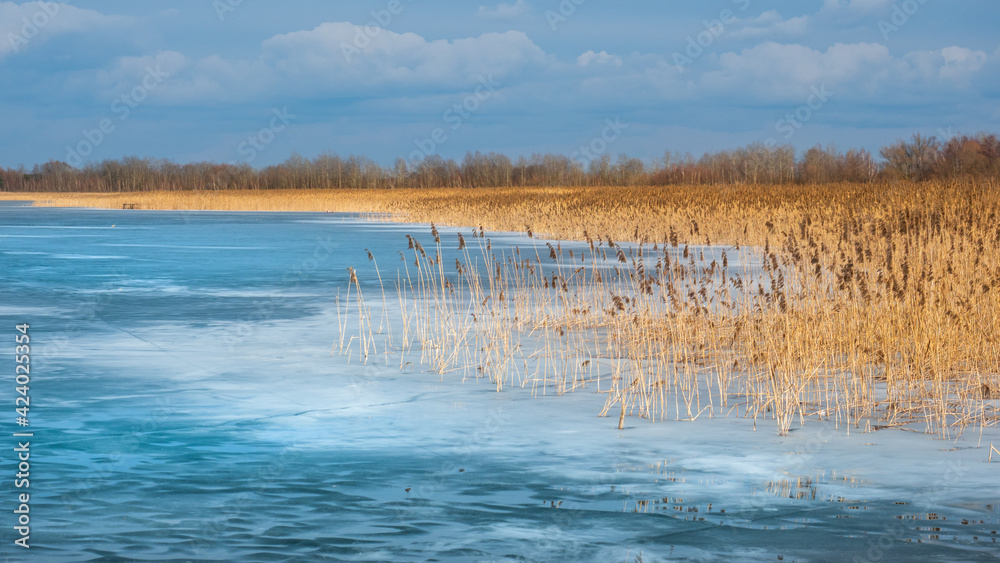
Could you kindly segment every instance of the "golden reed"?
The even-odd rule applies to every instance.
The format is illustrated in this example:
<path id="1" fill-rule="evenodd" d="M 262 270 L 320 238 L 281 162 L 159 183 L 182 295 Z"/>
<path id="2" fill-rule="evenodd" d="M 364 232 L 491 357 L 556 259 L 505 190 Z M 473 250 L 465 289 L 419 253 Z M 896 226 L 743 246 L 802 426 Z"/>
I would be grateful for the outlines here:
<path id="1" fill-rule="evenodd" d="M 395 350 L 419 343 L 423 361 L 443 373 L 458 371 L 488 378 L 499 388 L 512 384 L 560 392 L 591 386 L 609 394 L 604 412 L 658 419 L 737 414 L 774 419 L 780 432 L 787 432 L 795 420 L 820 419 L 866 429 L 917 423 L 940 435 L 997 423 L 1000 385 L 1000 186 L 994 180 L 920 183 L 484 189 L 148 192 L 121 194 L 0 194 L 1 199 L 29 199 L 44 205 L 120 208 L 127 202 L 145 209 L 203 209 L 265 211 L 328 211 L 385 214 L 384 219 L 466 227 L 484 231 L 528 231 L 537 236 L 590 242 L 587 254 L 571 256 L 559 247 L 496 256 L 484 238 L 468 246 L 459 264 L 443 265 L 436 243 L 428 252 L 417 242 L 398 281 L 404 326 Z M 366 333 L 357 341 L 375 349 L 371 321 L 359 321 Z M 718 245 L 729 246 L 723 262 Z"/>

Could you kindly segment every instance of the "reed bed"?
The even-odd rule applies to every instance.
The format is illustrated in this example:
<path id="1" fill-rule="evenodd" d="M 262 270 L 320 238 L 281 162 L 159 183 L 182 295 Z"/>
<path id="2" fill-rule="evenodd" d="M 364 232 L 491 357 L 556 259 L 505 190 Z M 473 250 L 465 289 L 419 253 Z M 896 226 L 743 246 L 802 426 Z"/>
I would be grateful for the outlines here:
<path id="1" fill-rule="evenodd" d="M 82 207 L 112 209 L 122 209 L 126 205 L 135 205 L 137 209 L 150 210 L 230 211 L 343 212 L 385 211 L 381 205 L 371 206 L 373 190 L 202 190 L 198 191 L 146 191 L 99 193 L 23 192 L 0 192 L 0 200 L 22 200 L 33 201 L 35 206 L 46 207 Z"/>
<path id="2" fill-rule="evenodd" d="M 942 436 L 997 423 L 1000 389 L 1000 184 L 972 180 L 897 184 L 753 185 L 586 188 L 315 190 L 101 194 L 0 194 L 2 199 L 31 199 L 45 205 L 121 208 L 126 202 L 148 209 L 198 209 L 379 213 L 378 218 L 471 228 L 462 240 L 442 241 L 439 233 L 412 235 L 396 279 L 398 304 L 363 302 L 359 281 L 343 304 L 342 335 L 340 349 L 346 353 L 360 345 L 366 362 L 373 354 L 399 353 L 401 367 L 412 357 L 440 373 L 488 379 L 498 390 L 519 385 L 540 393 L 564 393 L 587 387 L 607 394 L 604 415 L 655 420 L 730 415 L 772 420 L 781 434 L 812 418 L 864 430 L 914 425 Z M 585 241 L 586 249 L 572 254 L 557 241 L 551 248 L 536 239 L 511 253 L 495 253 L 486 231 L 517 231 L 553 239 Z M 379 335 L 390 311 L 401 318 L 402 330 Z"/>
<path id="3" fill-rule="evenodd" d="M 914 185 L 805 187 L 802 194 L 783 187 L 760 189 L 763 195 L 737 202 L 688 197 L 650 213 L 667 221 L 636 225 L 631 236 L 621 232 L 644 202 L 621 202 L 595 218 L 585 197 L 576 208 L 588 211 L 561 215 L 564 203 L 520 202 L 509 207 L 576 221 L 525 225 L 550 234 L 580 229 L 585 248 L 572 254 L 558 242 L 536 243 L 498 254 L 479 228 L 454 243 L 461 251 L 453 261 L 436 228 L 429 251 L 412 235 L 398 289 L 401 314 L 407 318 L 410 341 L 393 345 L 397 349 L 419 348 L 422 363 L 439 373 L 485 378 L 499 390 L 514 385 L 539 393 L 564 393 L 587 387 L 608 394 L 602 415 L 656 420 L 731 415 L 773 420 L 780 434 L 811 419 L 864 430 L 903 426 L 948 436 L 966 429 L 996 425 L 1000 411 L 1000 251 L 1000 191 L 992 184 L 944 183 Z M 458 222 L 467 210 L 487 206 L 483 201 L 440 202 L 435 216 Z M 614 234 L 586 229 L 616 215 L 620 216 Z M 494 203 L 495 211 L 479 215 L 492 225 L 501 220 L 503 205 Z M 532 221 L 522 213 L 505 221 Z M 735 239 L 753 243 L 716 244 Z"/>
<path id="4" fill-rule="evenodd" d="M 107 193 L 36 193 L 0 192 L 0 200 L 31 200 L 38 206 L 122 209 L 124 204 L 135 204 L 142 210 L 304 211 L 386 214 L 385 220 L 480 228 L 492 231 L 522 231 L 533 228 L 535 234 L 555 239 L 583 241 L 585 231 L 611 237 L 617 241 L 654 241 L 676 238 L 682 243 L 703 244 L 707 241 L 724 244 L 762 245 L 770 230 L 765 224 L 769 221 L 795 220 L 804 215 L 846 214 L 875 204 L 883 192 L 921 192 L 928 184 L 840 184 L 810 185 L 755 185 L 741 184 L 704 186 L 560 187 L 468 189 L 458 188 L 417 189 L 269 190 L 144 191 Z"/>

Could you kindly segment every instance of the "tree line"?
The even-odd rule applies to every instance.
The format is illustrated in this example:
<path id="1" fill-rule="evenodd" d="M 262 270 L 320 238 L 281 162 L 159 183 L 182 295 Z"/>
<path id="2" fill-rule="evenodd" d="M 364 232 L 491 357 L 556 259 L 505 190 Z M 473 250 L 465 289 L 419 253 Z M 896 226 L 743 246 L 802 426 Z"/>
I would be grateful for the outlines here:
<path id="1" fill-rule="evenodd" d="M 920 181 L 949 178 L 1000 178 L 1000 139 L 994 134 L 981 133 L 943 140 L 918 134 L 881 148 L 879 162 L 867 150 L 840 151 L 832 146 L 816 146 L 797 156 L 793 147 L 756 143 L 737 149 L 704 154 L 697 159 L 690 154 L 667 153 L 653 165 L 623 154 L 614 159 L 606 154 L 590 160 L 576 160 L 557 154 L 540 154 L 514 159 L 500 153 L 469 152 L 460 162 L 432 154 L 412 163 L 398 158 L 390 168 L 363 156 L 322 154 L 312 159 L 294 155 L 282 163 L 256 170 L 247 164 L 223 164 L 207 162 L 180 164 L 161 159 L 131 157 L 89 163 L 78 169 L 58 160 L 35 165 L 29 173 L 25 168 L 0 168 L 0 191 L 39 192 L 114 192 L 168 190 L 387 188 L 565 186 L 614 186 L 735 183 L 764 184 L 863 182 L 902 180 Z"/>

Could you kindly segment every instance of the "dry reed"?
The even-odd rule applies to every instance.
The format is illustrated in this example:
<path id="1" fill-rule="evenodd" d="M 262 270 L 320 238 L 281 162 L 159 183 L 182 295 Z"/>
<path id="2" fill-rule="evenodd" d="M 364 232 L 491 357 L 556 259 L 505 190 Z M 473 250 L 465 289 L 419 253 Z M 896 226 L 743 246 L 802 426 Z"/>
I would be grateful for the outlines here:
<path id="1" fill-rule="evenodd" d="M 445 264 L 439 234 L 430 252 L 415 239 L 397 283 L 403 327 L 393 346 L 404 351 L 418 343 L 423 362 L 442 374 L 456 372 L 489 379 L 498 389 L 517 384 L 543 394 L 593 387 L 609 396 L 603 413 L 652 419 L 686 419 L 732 413 L 774 420 L 780 433 L 808 419 L 830 420 L 850 428 L 878 428 L 916 423 L 943 436 L 968 427 L 996 425 L 1000 401 L 1000 187 L 994 182 L 675 187 L 289 191 L 275 192 L 154 192 L 119 194 L 0 194 L 1 199 L 44 199 L 43 204 L 120 208 L 125 201 L 149 209 L 205 209 L 360 212 L 382 214 L 378 218 L 474 228 L 477 236 L 489 231 L 526 231 L 552 238 L 588 241 L 587 253 L 570 255 L 558 246 L 495 254 L 486 238 L 477 237 L 478 253 L 465 246 L 455 267 Z M 376 351 L 368 309 L 357 290 L 362 355 Z"/>
<path id="2" fill-rule="evenodd" d="M 560 246 L 497 255 L 483 238 L 476 261 L 467 253 L 446 273 L 439 239 L 430 253 L 412 238 L 415 278 L 404 277 L 404 298 L 418 305 L 409 320 L 426 363 L 440 373 L 458 370 L 489 379 L 499 390 L 511 384 L 557 394 L 592 385 L 609 396 L 603 414 L 652 419 L 687 419 L 733 413 L 774 420 L 780 433 L 813 418 L 864 430 L 916 424 L 944 436 L 968 427 L 996 425 L 1000 411 L 1000 346 L 998 342 L 1000 271 L 999 195 L 994 186 L 969 183 L 871 186 L 762 187 L 753 199 L 745 186 L 734 187 L 727 195 L 742 194 L 745 199 L 728 202 L 725 190 L 692 190 L 682 202 L 649 209 L 635 200 L 597 204 L 582 196 L 571 223 L 558 195 L 553 202 L 510 203 L 506 194 L 484 194 L 455 202 L 439 201 L 434 218 L 475 225 L 470 208 L 489 225 L 512 225 L 511 209 L 531 208 L 537 216 L 551 211 L 553 222 L 527 223 L 536 231 L 568 235 L 580 228 L 590 251 L 570 257 Z M 586 229 L 615 219 L 616 228 L 594 239 Z M 628 221 L 641 221 L 630 235 L 621 231 Z M 715 241 L 757 245 L 722 248 Z M 667 220 L 649 222 L 640 212 Z M 616 239 L 639 241 L 622 245 Z"/>

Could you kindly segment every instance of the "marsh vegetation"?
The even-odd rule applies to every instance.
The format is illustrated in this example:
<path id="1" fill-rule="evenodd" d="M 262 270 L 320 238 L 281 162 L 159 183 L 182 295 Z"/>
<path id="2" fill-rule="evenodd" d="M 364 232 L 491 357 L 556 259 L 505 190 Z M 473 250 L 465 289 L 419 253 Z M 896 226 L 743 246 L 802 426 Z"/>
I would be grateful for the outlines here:
<path id="1" fill-rule="evenodd" d="M 465 228 L 463 240 L 442 240 L 441 235 L 413 232 L 396 274 L 384 268 L 383 303 L 370 319 L 360 281 L 354 279 L 352 322 L 342 318 L 337 348 L 369 355 L 399 352 L 401 366 L 419 349 L 418 361 L 441 373 L 486 378 L 499 390 L 517 384 L 545 394 L 592 388 L 608 395 L 603 414 L 656 420 L 731 415 L 773 420 L 782 434 L 809 419 L 831 420 L 850 429 L 922 425 L 924 430 L 942 435 L 996 424 L 1000 397 L 1000 225 L 1000 143 L 991 135 L 939 141 L 918 136 L 884 148 L 880 167 L 864 152 L 814 148 L 798 160 L 784 148 L 754 147 L 692 159 L 666 159 L 658 170 L 639 169 L 628 158 L 584 170 L 565 160 L 541 158 L 513 163 L 501 155 L 471 155 L 461 166 L 437 160 L 391 171 L 329 157 L 271 167 L 221 186 L 307 187 L 311 189 L 191 190 L 201 181 L 197 166 L 143 173 L 139 163 L 121 170 L 65 171 L 54 165 L 34 175 L 7 175 L 6 190 L 22 181 L 38 205 L 147 209 L 353 212 L 377 219 Z M 36 192 L 62 176 L 101 183 L 110 178 L 132 178 L 112 192 Z M 534 238 L 513 253 L 493 252 L 487 233 L 520 232 Z M 390 311 L 403 326 L 389 337 Z M 134 186 L 157 187 L 165 182 L 178 189 L 145 191 Z M 396 259 L 371 249 L 384 266 Z M 24 199 L 27 194 L 8 192 L 0 198 Z M 583 243 L 571 251 L 558 241 Z M 569 181 L 590 185 L 560 186 Z"/>
<path id="2" fill-rule="evenodd" d="M 361 314 L 361 356 L 417 350 L 421 362 L 437 373 L 487 379 L 498 390 L 517 385 L 541 393 L 565 393 L 584 388 L 608 394 L 602 414 L 617 417 L 621 427 L 629 416 L 655 420 L 734 415 L 774 421 L 780 434 L 811 419 L 829 420 L 849 429 L 873 430 L 889 426 L 914 426 L 943 436 L 997 423 L 1000 403 L 1000 252 L 1000 191 L 994 183 L 940 182 L 923 184 L 686 187 L 491 191 L 460 198 L 428 197 L 407 210 L 410 219 L 476 227 L 466 235 L 445 241 L 435 227 L 429 238 L 413 234 L 401 261 L 392 310 L 402 316 L 404 330 L 376 346 L 376 316 L 389 309 L 376 302 L 352 301 Z M 533 241 L 508 253 L 493 253 L 487 229 L 585 241 L 575 252 L 558 242 Z M 459 248 L 457 259 L 444 257 Z"/>

